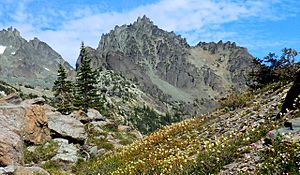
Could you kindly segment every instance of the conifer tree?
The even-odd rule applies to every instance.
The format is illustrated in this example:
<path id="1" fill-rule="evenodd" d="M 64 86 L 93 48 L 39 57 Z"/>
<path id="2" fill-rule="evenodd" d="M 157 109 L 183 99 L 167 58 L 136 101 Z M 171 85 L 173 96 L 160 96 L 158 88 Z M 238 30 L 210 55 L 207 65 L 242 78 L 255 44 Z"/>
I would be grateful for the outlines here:
<path id="1" fill-rule="evenodd" d="M 90 58 L 88 58 L 87 54 L 86 49 L 83 43 L 82 44 L 80 54 L 81 64 L 78 71 L 77 70 L 76 81 L 76 85 L 75 100 L 74 105 L 77 107 L 83 109 L 86 113 L 89 107 L 90 108 L 96 108 L 96 109 L 101 105 L 100 96 L 97 92 L 97 86 L 96 88 L 97 82 L 97 72 L 92 70 L 90 66 L 90 62 L 91 62 Z"/>
<path id="2" fill-rule="evenodd" d="M 73 111 L 72 100 L 73 96 L 72 95 L 72 82 L 68 80 L 67 79 L 67 73 L 65 69 L 61 63 L 59 66 L 58 73 L 58 77 L 56 81 L 54 83 L 52 90 L 54 93 L 55 98 L 54 99 L 55 105 L 57 108 L 57 110 L 63 114 L 68 114 Z"/>

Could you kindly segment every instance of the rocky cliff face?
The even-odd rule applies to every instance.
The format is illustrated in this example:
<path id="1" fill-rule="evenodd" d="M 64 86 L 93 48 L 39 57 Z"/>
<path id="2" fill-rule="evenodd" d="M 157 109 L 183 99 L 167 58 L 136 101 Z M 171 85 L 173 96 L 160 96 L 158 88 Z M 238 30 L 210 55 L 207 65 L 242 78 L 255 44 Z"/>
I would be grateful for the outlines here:
<path id="1" fill-rule="evenodd" d="M 56 52 L 49 46 L 45 43 L 36 38 L 32 40 L 28 41 L 21 37 L 20 33 L 16 29 L 8 28 L 10 29 L 0 31 L 0 77 L 1 79 L 11 83 L 22 83 L 31 85 L 35 86 L 37 85 L 45 87 L 46 86 L 51 87 L 53 82 L 56 78 L 56 73 L 58 68 L 58 64 L 61 63 L 65 65 L 66 69 L 72 70 L 72 67 Z"/>
<path id="2" fill-rule="evenodd" d="M 184 39 L 172 32 L 167 32 L 159 28 L 145 16 L 129 25 L 116 26 L 112 31 L 102 36 L 97 49 L 88 48 L 92 62 L 93 68 L 103 67 L 114 71 L 121 74 L 129 79 L 136 80 L 142 90 L 159 100 L 169 103 L 179 102 L 190 108 L 195 107 L 202 112 L 209 111 L 215 106 L 213 100 L 224 96 L 232 91 L 240 91 L 247 88 L 247 75 L 251 68 L 253 58 L 245 48 L 239 47 L 234 43 L 229 42 L 225 43 L 221 41 L 217 43 L 204 43 L 200 42 L 197 46 L 192 47 Z M 77 69 L 80 65 L 81 59 L 77 60 Z"/>

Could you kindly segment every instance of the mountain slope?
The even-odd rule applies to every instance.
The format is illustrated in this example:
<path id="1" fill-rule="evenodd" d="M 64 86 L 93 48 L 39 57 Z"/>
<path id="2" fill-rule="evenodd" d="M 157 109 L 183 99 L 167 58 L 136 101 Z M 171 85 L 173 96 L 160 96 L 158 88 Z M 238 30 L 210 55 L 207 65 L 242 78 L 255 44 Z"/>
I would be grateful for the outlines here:
<path id="1" fill-rule="evenodd" d="M 67 70 L 73 70 L 73 68 L 56 52 L 49 46 L 45 43 L 35 38 L 29 42 L 22 38 L 19 32 L 15 29 L 9 28 L 10 29 L 0 31 L 0 78 L 10 83 L 22 83 L 34 86 L 51 87 L 53 82 L 56 78 L 56 75 L 59 63 L 63 64 Z"/>
<path id="2" fill-rule="evenodd" d="M 167 174 L 249 174 L 257 173 L 260 174 L 265 174 L 277 172 L 279 174 L 289 171 L 294 171 L 295 169 L 288 165 L 296 166 L 296 171 L 298 167 L 294 161 L 298 159 L 297 156 L 300 150 L 299 139 L 300 128 L 294 130 L 282 129 L 275 131 L 270 131 L 282 126 L 282 120 L 275 121 L 274 118 L 279 111 L 282 103 L 291 84 L 283 86 L 279 84 L 275 84 L 258 91 L 251 96 L 252 100 L 247 101 L 246 106 L 229 112 L 225 109 L 216 111 L 209 115 L 186 120 L 163 128 L 151 134 L 140 141 L 136 142 L 117 151 L 98 158 L 98 159 L 83 163 L 77 169 L 77 174 Z M 287 119 L 299 117 L 299 110 L 291 111 L 283 117 Z M 292 134 L 286 137 L 276 136 L 277 132 L 283 132 Z M 269 161 L 278 161 L 275 164 Z M 269 144 L 267 139 L 272 140 Z M 281 162 L 284 157 L 285 162 Z"/>
<path id="3" fill-rule="evenodd" d="M 241 91 L 246 89 L 248 81 L 247 76 L 251 69 L 253 58 L 246 49 L 229 42 L 225 43 L 221 42 L 217 43 L 199 43 L 196 47 L 189 46 L 185 40 L 173 32 L 167 32 L 154 25 L 150 19 L 144 16 L 132 24 L 128 25 L 117 26 L 107 34 L 102 36 L 97 49 L 89 48 L 89 53 L 92 58 L 92 65 L 95 69 L 101 67 L 112 70 L 121 74 L 128 79 L 137 81 L 141 90 L 155 98 L 157 101 L 164 102 L 171 104 L 180 103 L 185 107 L 190 116 L 194 111 L 203 113 L 211 110 L 215 108 L 214 100 L 223 97 L 231 91 Z M 77 62 L 77 69 L 80 67 L 80 57 Z"/>

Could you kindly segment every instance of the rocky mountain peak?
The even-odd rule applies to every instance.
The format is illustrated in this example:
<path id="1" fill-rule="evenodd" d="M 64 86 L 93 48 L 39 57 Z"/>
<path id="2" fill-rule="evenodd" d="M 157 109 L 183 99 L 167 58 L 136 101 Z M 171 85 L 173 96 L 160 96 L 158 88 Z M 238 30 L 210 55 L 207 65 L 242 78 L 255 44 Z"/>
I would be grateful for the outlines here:
<path id="1" fill-rule="evenodd" d="M 38 38 L 28 41 L 23 38 L 18 30 L 12 27 L 11 28 L 0 30 L 0 44 L 1 48 L 0 61 L 0 79 L 6 81 L 10 83 L 21 83 L 29 84 L 33 86 L 51 87 L 53 82 L 56 78 L 56 72 L 58 68 L 58 64 L 60 63 L 64 64 L 67 70 L 72 70 L 72 67 L 56 52 L 48 45 L 44 42 L 40 41 Z"/>
<path id="2" fill-rule="evenodd" d="M 144 16 L 138 18 L 136 21 L 128 25 L 117 26 L 107 34 L 102 35 L 97 49 L 90 49 L 89 54 L 92 59 L 92 67 L 96 69 L 103 66 L 120 74 L 129 79 L 136 79 L 141 89 L 160 101 L 169 103 L 178 102 L 197 106 L 197 110 L 204 111 L 208 111 L 213 108 L 213 100 L 224 96 L 233 89 L 238 90 L 243 90 L 247 88 L 247 73 L 250 71 L 253 57 L 243 48 L 239 47 L 233 42 L 225 42 L 221 41 L 217 43 L 211 42 L 210 43 L 200 42 L 197 46 L 192 47 L 187 43 L 185 39 L 172 32 L 165 31 L 156 26 L 148 17 Z M 77 62 L 77 67 L 79 67 L 81 61 L 79 58 Z M 196 102 L 200 105 L 194 104 Z"/>
<path id="3" fill-rule="evenodd" d="M 237 46 L 235 42 L 229 42 L 231 41 L 223 42 L 221 39 L 220 41 L 216 43 L 214 42 L 205 43 L 207 42 L 199 42 L 196 46 L 196 47 L 200 47 L 204 49 L 205 50 L 206 50 L 213 54 L 217 52 L 218 51 L 230 50 L 235 49 L 246 49 L 238 46 Z"/>
<path id="4" fill-rule="evenodd" d="M 29 43 L 33 45 L 35 47 L 41 43 L 41 41 L 36 37 L 34 37 L 34 39 L 29 41 Z"/>
<path id="5" fill-rule="evenodd" d="M 142 17 L 138 17 L 137 21 L 132 24 L 135 25 L 145 26 L 146 25 L 151 26 L 152 25 L 153 26 L 154 25 L 152 21 L 149 19 L 151 18 L 149 18 L 145 15 Z"/>
<path id="6" fill-rule="evenodd" d="M 20 33 L 16 28 L 10 27 L 6 30 L 4 29 L 0 32 L 5 32 L 13 34 L 13 35 L 18 36 L 20 37 Z"/>

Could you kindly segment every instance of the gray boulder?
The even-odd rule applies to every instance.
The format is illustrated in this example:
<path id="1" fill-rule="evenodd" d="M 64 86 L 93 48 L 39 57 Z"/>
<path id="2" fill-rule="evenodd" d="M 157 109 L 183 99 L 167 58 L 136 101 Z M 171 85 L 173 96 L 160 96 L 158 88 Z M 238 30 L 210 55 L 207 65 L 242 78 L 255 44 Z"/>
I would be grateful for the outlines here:
<path id="1" fill-rule="evenodd" d="M 7 175 L 30 175 L 34 174 L 47 175 L 51 175 L 47 171 L 39 167 L 27 167 L 12 165 L 10 165 L 6 167 L 0 167 L 0 174 Z"/>
<path id="2" fill-rule="evenodd" d="M 13 175 L 16 169 L 16 166 L 12 165 L 11 165 L 4 167 L 0 167 L 0 174 L 3 175 L 1 174 L 6 175 Z"/>
<path id="3" fill-rule="evenodd" d="M 49 128 L 61 137 L 73 139 L 80 142 L 86 140 L 87 136 L 87 133 L 85 132 L 84 125 L 78 120 L 69 116 L 63 115 L 61 113 L 57 112 L 51 112 L 46 114 L 48 118 L 48 124 Z"/>
<path id="4" fill-rule="evenodd" d="M 105 117 L 100 114 L 100 112 L 94 109 L 88 109 L 87 116 L 90 120 L 95 121 L 105 121 L 106 119 Z"/>
<path id="5" fill-rule="evenodd" d="M 57 141 L 59 146 L 57 155 L 56 155 L 51 159 L 54 160 L 61 161 L 71 163 L 76 163 L 78 159 L 78 151 L 79 151 L 77 147 L 73 144 L 72 143 L 70 144 L 68 140 L 59 138 L 53 140 L 56 141 Z"/>

